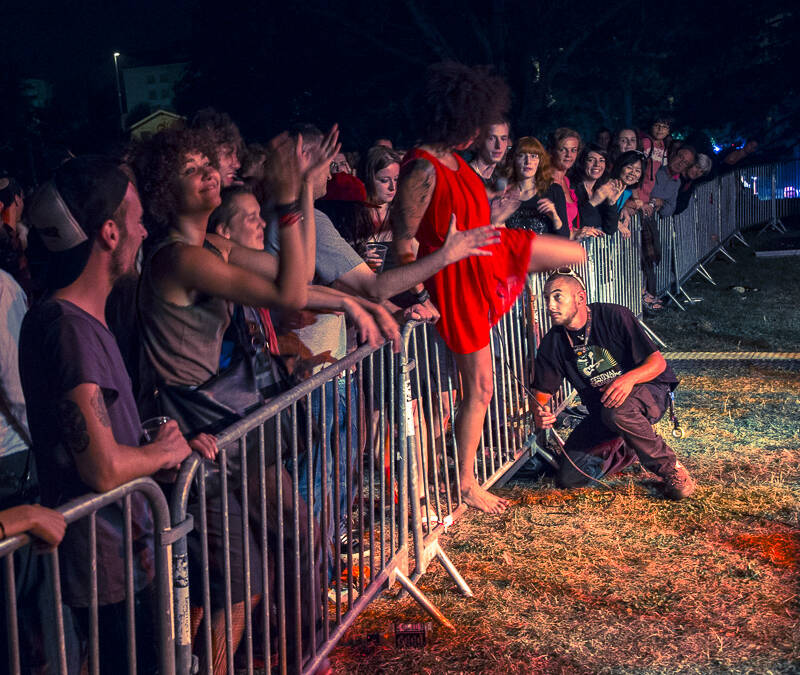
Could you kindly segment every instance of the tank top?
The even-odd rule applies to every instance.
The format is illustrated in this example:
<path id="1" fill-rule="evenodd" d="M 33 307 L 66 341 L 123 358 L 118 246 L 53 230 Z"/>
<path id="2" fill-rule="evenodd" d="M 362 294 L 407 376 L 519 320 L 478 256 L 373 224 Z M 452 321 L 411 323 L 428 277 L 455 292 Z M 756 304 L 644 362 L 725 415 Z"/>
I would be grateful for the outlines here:
<path id="1" fill-rule="evenodd" d="M 138 299 L 143 352 L 160 381 L 167 385 L 198 386 L 217 374 L 223 337 L 232 313 L 232 303 L 221 298 L 201 294 L 192 304 L 184 306 L 169 302 L 160 295 L 151 279 L 151 267 L 154 256 L 168 246 L 189 242 L 180 233 L 171 232 L 165 239 L 158 243 L 148 256 L 143 266 Z M 204 247 L 221 258 L 221 252 L 208 242 L 204 242 Z"/>

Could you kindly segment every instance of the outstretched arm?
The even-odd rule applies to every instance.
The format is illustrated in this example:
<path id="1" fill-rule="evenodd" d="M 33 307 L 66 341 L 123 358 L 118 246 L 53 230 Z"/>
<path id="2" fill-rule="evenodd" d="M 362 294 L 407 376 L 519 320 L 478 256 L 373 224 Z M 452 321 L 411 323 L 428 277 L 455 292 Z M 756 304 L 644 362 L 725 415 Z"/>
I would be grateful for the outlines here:
<path id="1" fill-rule="evenodd" d="M 563 265 L 572 265 L 586 262 L 586 253 L 583 247 L 579 244 L 561 237 L 549 235 L 538 235 L 533 243 L 528 269 L 529 273 L 541 272 L 553 269 Z"/>
<path id="2" fill-rule="evenodd" d="M 361 295 L 375 302 L 380 302 L 420 284 L 448 265 L 474 255 L 487 256 L 492 254 L 483 248 L 500 242 L 500 235 L 492 225 L 461 231 L 457 230 L 455 216 L 451 216 L 449 231 L 443 246 L 431 254 L 377 275 L 372 272 L 366 264 L 360 265 L 343 275 L 337 280 Z"/>

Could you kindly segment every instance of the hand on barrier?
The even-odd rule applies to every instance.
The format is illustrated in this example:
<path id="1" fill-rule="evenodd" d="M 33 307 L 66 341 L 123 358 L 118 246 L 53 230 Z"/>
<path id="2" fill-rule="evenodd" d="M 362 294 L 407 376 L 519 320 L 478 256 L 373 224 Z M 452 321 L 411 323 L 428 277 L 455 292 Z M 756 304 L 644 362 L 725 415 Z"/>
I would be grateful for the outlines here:
<path id="1" fill-rule="evenodd" d="M 66 523 L 64 517 L 60 512 L 35 504 L 30 504 L 13 507 L 0 512 L 0 521 L 4 538 L 27 532 L 38 539 L 37 548 L 45 550 L 50 550 L 59 544 L 63 538 L 66 528 Z"/>
<path id="2" fill-rule="evenodd" d="M 534 407 L 534 421 L 537 429 L 548 429 L 552 428 L 556 421 L 556 416 L 551 411 L 549 405 L 538 405 Z"/>
<path id="3" fill-rule="evenodd" d="M 405 309 L 403 313 L 403 319 L 406 321 L 410 320 L 421 321 L 425 321 L 433 323 L 437 322 L 440 318 L 440 314 L 435 306 L 429 298 L 423 303 L 417 303 Z"/>
<path id="4" fill-rule="evenodd" d="M 579 240 L 589 238 L 602 237 L 606 234 L 601 230 L 597 228 L 591 227 L 584 227 L 579 230 L 576 238 Z"/>
<path id="5" fill-rule="evenodd" d="M 442 247 L 448 265 L 471 256 L 491 256 L 492 252 L 485 249 L 485 247 L 500 243 L 501 239 L 498 229 L 493 224 L 462 231 L 457 230 L 455 213 L 451 215 L 447 237 Z"/>
<path id="6" fill-rule="evenodd" d="M 191 454 L 191 448 L 180 431 L 178 424 L 175 420 L 170 420 L 159 428 L 154 445 L 158 445 L 163 459 L 162 469 L 171 469 L 180 465 L 183 460 Z"/>
<path id="7" fill-rule="evenodd" d="M 399 353 L 401 346 L 401 338 L 399 325 L 390 312 L 380 305 L 375 305 L 373 312 L 373 317 L 384 339 L 391 341 L 394 353 Z"/>
<path id="8" fill-rule="evenodd" d="M 196 452 L 205 458 L 210 460 L 214 460 L 218 452 L 218 448 L 215 436 L 204 433 L 200 433 L 189 441 L 189 447 Z"/>

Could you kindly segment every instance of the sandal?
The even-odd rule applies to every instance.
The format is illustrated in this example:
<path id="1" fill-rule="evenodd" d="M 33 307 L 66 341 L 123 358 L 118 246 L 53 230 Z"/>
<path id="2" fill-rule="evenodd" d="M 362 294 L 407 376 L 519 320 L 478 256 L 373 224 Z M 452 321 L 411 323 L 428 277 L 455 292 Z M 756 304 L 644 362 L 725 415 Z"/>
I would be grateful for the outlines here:
<path id="1" fill-rule="evenodd" d="M 663 305 L 660 299 L 656 297 L 650 296 L 654 299 L 650 300 L 644 297 L 642 301 L 645 308 L 650 311 L 659 311 L 663 309 Z"/>

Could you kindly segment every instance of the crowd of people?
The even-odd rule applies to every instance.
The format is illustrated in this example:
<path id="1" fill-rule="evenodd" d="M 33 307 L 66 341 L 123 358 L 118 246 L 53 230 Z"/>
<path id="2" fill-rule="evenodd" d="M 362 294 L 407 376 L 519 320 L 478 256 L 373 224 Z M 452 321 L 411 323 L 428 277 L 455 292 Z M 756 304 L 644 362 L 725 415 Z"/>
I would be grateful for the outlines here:
<path id="1" fill-rule="evenodd" d="M 2 345 L 0 352 L 0 468 L 4 477 L 0 516 L 0 538 L 26 531 L 50 545 L 60 544 L 62 589 L 78 645 L 85 645 L 90 629 L 89 524 L 82 520 L 68 528 L 54 507 L 87 493 L 109 491 L 135 478 L 154 475 L 169 496 L 175 470 L 194 450 L 218 474 L 216 434 L 284 391 L 345 356 L 358 344 L 399 344 L 399 325 L 408 318 L 436 322 L 438 338 L 454 357 L 461 396 L 453 422 L 462 499 L 471 507 L 498 514 L 509 504 L 478 485 L 473 466 L 493 388 L 489 331 L 518 298 L 528 274 L 581 263 L 586 255 L 579 241 L 591 237 L 630 237 L 632 214 L 641 214 L 645 307 L 660 310 L 654 272 L 661 256 L 656 221 L 685 209 L 693 188 L 712 172 L 711 157 L 670 136 L 671 121 L 660 116 L 644 131 L 628 127 L 586 143 L 573 128 L 557 128 L 545 144 L 534 136 L 514 136 L 506 117 L 510 95 L 503 80 L 481 69 L 443 63 L 432 68 L 417 100 L 417 144 L 403 151 L 384 138 L 362 153 L 344 152 L 336 125 L 326 132 L 311 124 L 299 124 L 265 144 L 246 144 L 231 117 L 207 108 L 187 122 L 130 144 L 122 155 L 74 157 L 63 163 L 45 183 L 29 193 L 11 176 L 0 177 Z M 250 540 L 250 607 L 259 606 L 268 585 L 253 531 L 242 524 L 242 485 L 228 480 L 227 494 L 209 492 L 206 502 L 213 672 L 225 672 L 227 639 L 236 649 L 245 628 L 244 540 Z M 298 462 L 301 511 L 328 517 L 329 542 L 313 542 L 301 514 L 303 570 L 319 557 L 315 549 L 347 534 L 345 523 L 353 501 L 352 458 L 342 452 L 336 473 L 332 447 L 360 436 L 356 417 L 334 429 L 334 419 L 347 420 L 346 399 L 363 406 L 364 394 L 342 380 L 313 392 L 310 416 L 331 433 L 317 434 Z M 125 571 L 123 557 L 124 513 L 120 504 L 97 512 L 101 661 L 114 672 L 124 664 Z M 153 624 L 153 520 L 145 498 L 134 493 L 131 505 L 140 672 L 155 672 Z M 613 390 L 620 406 L 636 385 L 636 434 L 663 412 L 662 388 L 656 414 L 648 382 L 674 385 L 648 338 L 617 340 L 636 357 L 616 360 L 639 374 Z M 630 321 L 599 308 L 588 310 L 585 286 L 564 272 L 548 283 L 544 300 L 568 307 L 551 313 L 555 323 L 588 336 Z M 661 476 L 675 473 L 675 454 L 651 435 L 602 467 L 604 472 L 637 458 Z M 291 461 L 277 465 L 276 447 L 265 453 L 272 513 L 291 508 Z M 22 630 L 23 657 L 30 670 L 47 666 L 47 624 L 41 613 Z M 553 424 L 546 403 L 564 375 L 562 344 L 537 379 L 540 427 Z M 44 569 L 34 564 L 19 567 L 18 606 L 37 607 Z M 224 538 L 230 537 L 231 636 L 226 634 Z M 625 436 L 619 414 L 601 435 L 596 418 L 580 437 Z M 190 571 L 200 570 L 204 544 L 190 534 Z M 192 595 L 192 635 L 203 618 L 202 597 Z M 84 654 L 78 648 L 69 667 L 79 671 Z M 189 509 L 200 522 L 200 501 L 192 498 Z M 144 429 L 153 418 L 168 418 L 153 431 Z M 226 533 L 220 521 L 224 503 L 230 515 Z M 322 493 L 339 501 L 323 510 Z M 238 460 L 230 448 L 228 467 Z M 692 492 L 674 488 L 673 497 Z"/>

